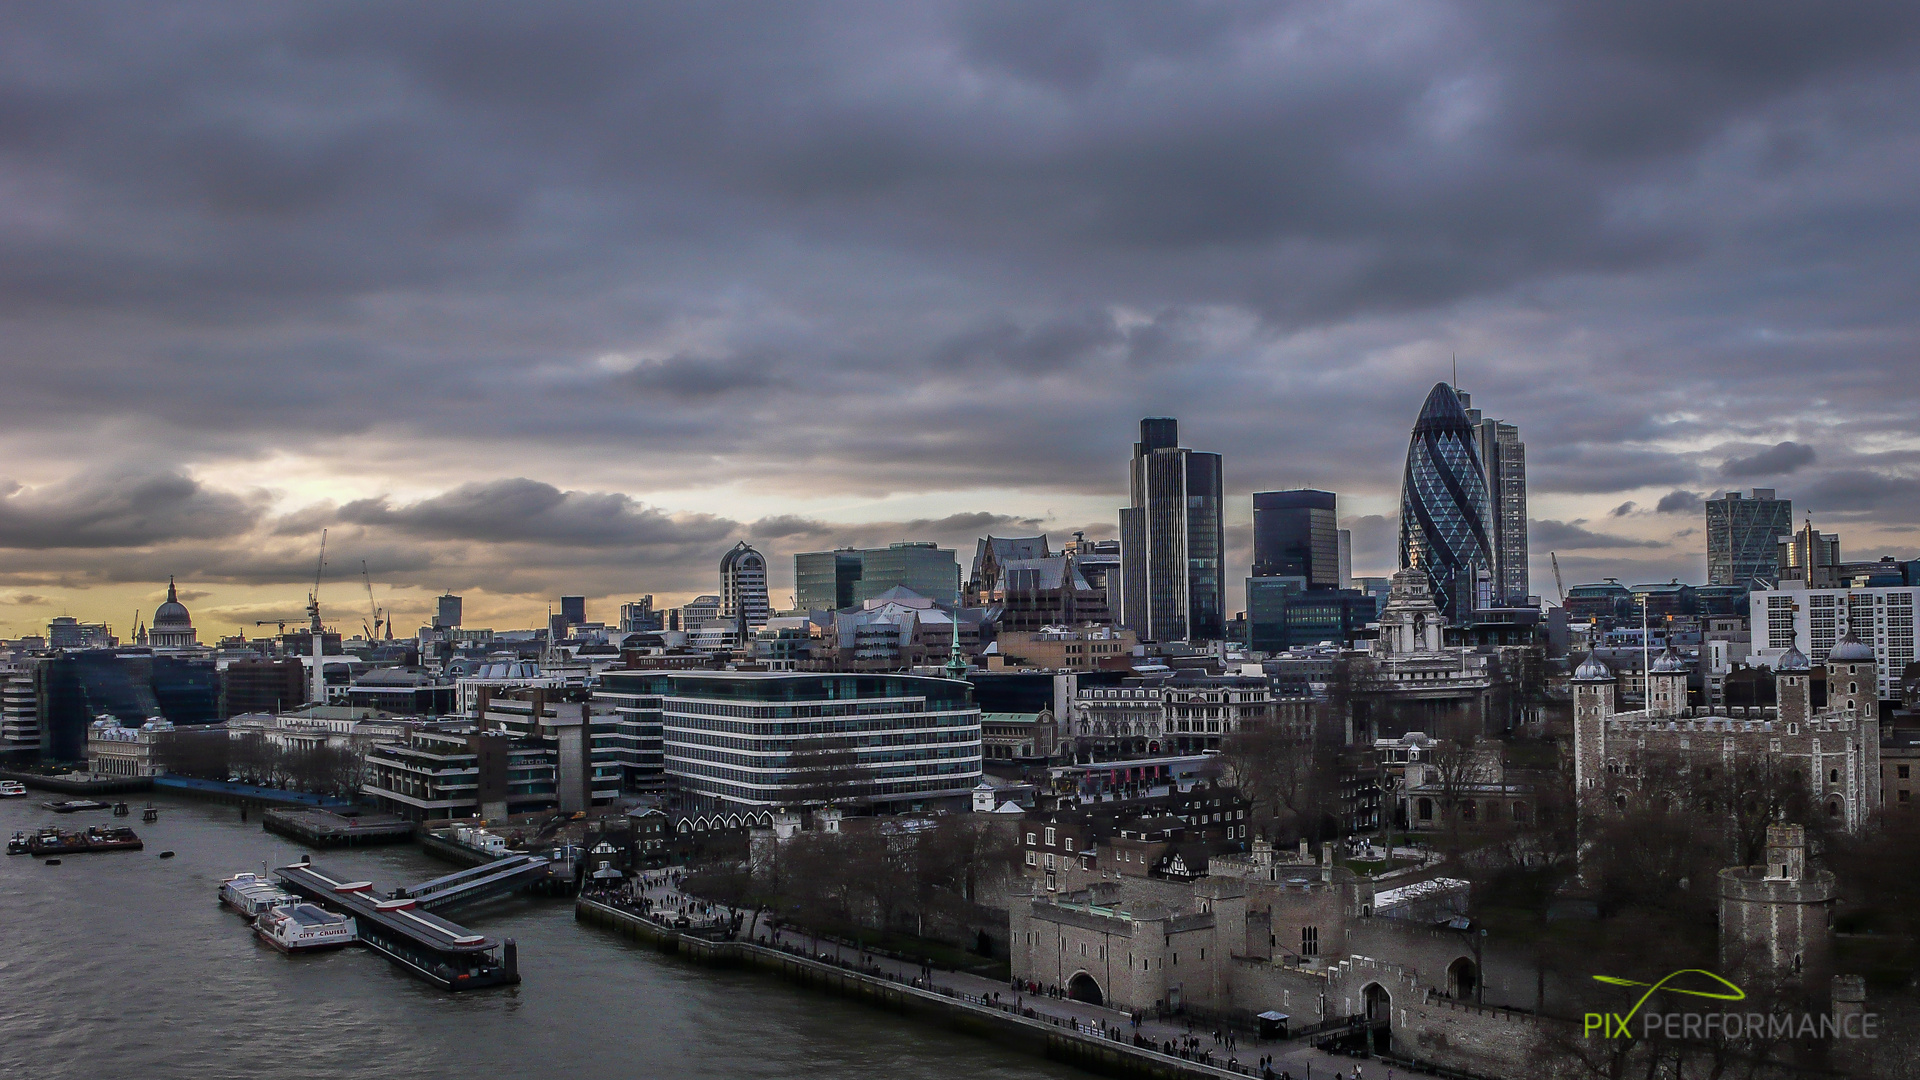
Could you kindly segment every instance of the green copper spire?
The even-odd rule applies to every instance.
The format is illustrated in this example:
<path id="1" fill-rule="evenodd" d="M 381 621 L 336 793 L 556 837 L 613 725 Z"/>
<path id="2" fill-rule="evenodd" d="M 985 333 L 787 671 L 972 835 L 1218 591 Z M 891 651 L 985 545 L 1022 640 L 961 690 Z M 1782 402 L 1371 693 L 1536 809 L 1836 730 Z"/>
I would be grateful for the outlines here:
<path id="1" fill-rule="evenodd" d="M 957 604 L 952 611 L 952 643 L 950 657 L 946 665 L 947 677 L 958 680 L 964 678 L 969 666 L 961 652 L 959 634 L 959 608 Z"/>

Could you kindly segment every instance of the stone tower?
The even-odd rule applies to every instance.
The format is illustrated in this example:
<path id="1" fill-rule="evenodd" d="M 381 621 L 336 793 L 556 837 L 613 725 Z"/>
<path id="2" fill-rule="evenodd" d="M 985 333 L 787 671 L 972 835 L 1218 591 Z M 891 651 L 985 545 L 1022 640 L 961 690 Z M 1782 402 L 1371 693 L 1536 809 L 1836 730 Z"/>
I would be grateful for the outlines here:
<path id="1" fill-rule="evenodd" d="M 1782 656 L 1776 669 L 1776 698 L 1779 722 L 1784 723 L 1805 723 L 1811 714 L 1811 668 L 1806 656 L 1790 646 Z"/>
<path id="2" fill-rule="evenodd" d="M 1877 667 L 1874 651 L 1850 633 L 1829 652 L 1826 662 L 1828 691 L 1827 708 L 1830 713 L 1847 718 L 1868 720 L 1875 718 L 1878 698 Z"/>
<path id="3" fill-rule="evenodd" d="M 1686 715 L 1688 704 L 1687 684 L 1690 666 L 1669 644 L 1668 649 L 1653 662 L 1647 676 L 1647 715 L 1652 718 L 1680 718 Z"/>
<path id="4" fill-rule="evenodd" d="M 1764 865 L 1726 868 L 1720 872 L 1720 947 L 1722 967 L 1798 981 L 1807 986 L 1824 986 L 1830 968 L 1831 916 L 1837 891 L 1833 873 L 1808 867 L 1804 828 L 1796 824 L 1769 825 Z"/>
<path id="5" fill-rule="evenodd" d="M 1615 712 L 1616 683 L 1613 673 L 1595 657 L 1590 655 L 1576 669 L 1571 682 L 1574 709 L 1575 773 L 1576 793 L 1599 787 L 1605 764 L 1607 723 Z"/>

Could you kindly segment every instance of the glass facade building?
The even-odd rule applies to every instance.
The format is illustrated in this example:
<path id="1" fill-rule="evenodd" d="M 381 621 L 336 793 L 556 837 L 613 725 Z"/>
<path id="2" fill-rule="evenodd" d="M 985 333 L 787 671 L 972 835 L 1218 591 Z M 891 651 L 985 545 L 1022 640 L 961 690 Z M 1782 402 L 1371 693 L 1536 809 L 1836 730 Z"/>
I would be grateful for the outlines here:
<path id="1" fill-rule="evenodd" d="M 826 552 L 799 553 L 795 557 L 795 607 L 797 611 L 839 610 L 859 605 L 891 588 L 902 587 L 951 607 L 959 601 L 959 567 L 954 549 L 941 548 L 930 542 L 902 542 L 880 549 L 843 549 Z"/>
<path id="2" fill-rule="evenodd" d="M 794 806 L 832 801 L 859 801 L 902 810 L 935 799 L 965 797 L 982 776 L 981 715 L 967 682 L 923 676 L 754 672 L 672 672 L 625 680 L 636 695 L 648 684 L 661 693 L 664 767 L 672 785 L 701 809 Z"/>
<path id="3" fill-rule="evenodd" d="M 1419 567 L 1428 573 L 1434 598 L 1446 618 L 1465 619 L 1474 607 L 1492 599 L 1490 538 L 1483 514 L 1489 505 L 1485 474 L 1478 452 L 1478 432 L 1468 416 L 1458 393 L 1446 383 L 1437 383 L 1427 397 L 1412 433 L 1403 479 L 1399 556 L 1402 568 Z M 1481 590 L 1481 574 L 1488 574 L 1487 589 Z"/>
<path id="4" fill-rule="evenodd" d="M 1303 577 L 1311 588 L 1340 588 L 1339 543 L 1335 493 L 1310 489 L 1282 491 L 1256 492 L 1253 496 L 1253 572 L 1254 577 L 1293 576 Z"/>
<path id="5" fill-rule="evenodd" d="M 1780 575 L 1778 538 L 1793 534 L 1792 501 L 1775 497 L 1775 489 L 1754 489 L 1750 499 L 1733 490 L 1705 503 L 1707 538 L 1708 584 L 1747 587 L 1758 584 L 1771 585 L 1777 583 Z"/>
<path id="6" fill-rule="evenodd" d="M 1121 551 L 1121 622 L 1147 641 L 1218 640 L 1225 629 L 1223 487 L 1221 456 L 1178 447 L 1177 421 L 1162 417 L 1144 419 L 1130 466 L 1131 505 L 1120 511 Z"/>
<path id="7" fill-rule="evenodd" d="M 859 552 L 852 549 L 795 554 L 795 608 L 803 612 L 813 610 L 840 610 L 854 605 L 854 590 L 861 577 L 862 563 Z"/>
<path id="8" fill-rule="evenodd" d="M 1470 395 L 1463 392 L 1458 397 L 1477 433 L 1479 457 L 1483 468 L 1488 500 L 1484 516 L 1488 534 L 1493 601 L 1497 605 L 1524 606 L 1530 591 L 1528 524 L 1525 449 L 1516 426 L 1483 416 L 1480 410 L 1472 408 Z"/>

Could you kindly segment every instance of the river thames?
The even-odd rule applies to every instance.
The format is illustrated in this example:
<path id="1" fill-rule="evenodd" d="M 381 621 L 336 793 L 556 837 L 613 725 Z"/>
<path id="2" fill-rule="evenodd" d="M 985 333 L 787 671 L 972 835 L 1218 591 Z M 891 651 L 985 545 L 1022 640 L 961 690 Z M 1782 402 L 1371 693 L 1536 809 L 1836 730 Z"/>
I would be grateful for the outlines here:
<path id="1" fill-rule="evenodd" d="M 143 852 L 66 856 L 57 867 L 21 854 L 0 863 L 0 1075 L 37 1079 L 375 1076 L 417 1078 L 569 1077 L 808 1078 L 815 1080 L 1062 1080 L 1090 1075 L 759 976 L 693 967 L 574 921 L 570 901 L 516 898 L 452 917 L 491 935 L 518 939 L 522 985 L 458 995 L 430 988 L 366 949 L 287 958 L 254 938 L 241 918 L 216 904 L 219 882 L 233 873 L 292 862 L 309 849 L 266 833 L 232 807 L 161 797 L 158 823 L 110 818 L 105 811 L 56 816 L 39 806 L 49 795 L 0 801 L 0 833 L 57 824 L 131 823 L 147 844 Z M 313 853 L 315 859 L 387 888 L 449 872 L 453 867 L 404 846 Z"/>

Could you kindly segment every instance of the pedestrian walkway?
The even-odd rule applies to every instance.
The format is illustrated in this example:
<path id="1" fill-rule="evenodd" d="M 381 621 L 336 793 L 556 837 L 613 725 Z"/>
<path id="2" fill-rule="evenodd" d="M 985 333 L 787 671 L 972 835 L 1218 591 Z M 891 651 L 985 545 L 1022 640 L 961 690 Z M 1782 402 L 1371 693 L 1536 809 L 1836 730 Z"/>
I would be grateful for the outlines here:
<path id="1" fill-rule="evenodd" d="M 1036 993 L 977 975 L 899 959 L 788 927 L 777 927 L 769 912 L 740 911 L 679 892 L 685 871 L 671 869 L 646 872 L 605 898 L 667 922 L 685 917 L 689 929 L 725 929 L 734 939 L 760 943 L 980 1004 L 1046 1020 L 1094 1036 L 1133 1044 L 1136 1036 L 1152 1049 L 1235 1073 L 1303 1080 L 1351 1080 L 1357 1074 L 1367 1080 L 1387 1079 L 1392 1071 L 1371 1061 L 1356 1068 L 1354 1059 L 1314 1049 L 1306 1039 L 1261 1040 L 1239 1032 L 1217 1031 L 1182 1020 L 1126 1012 L 1042 992 Z M 1272 1063 L 1264 1072 L 1258 1063 L 1270 1057 Z"/>

